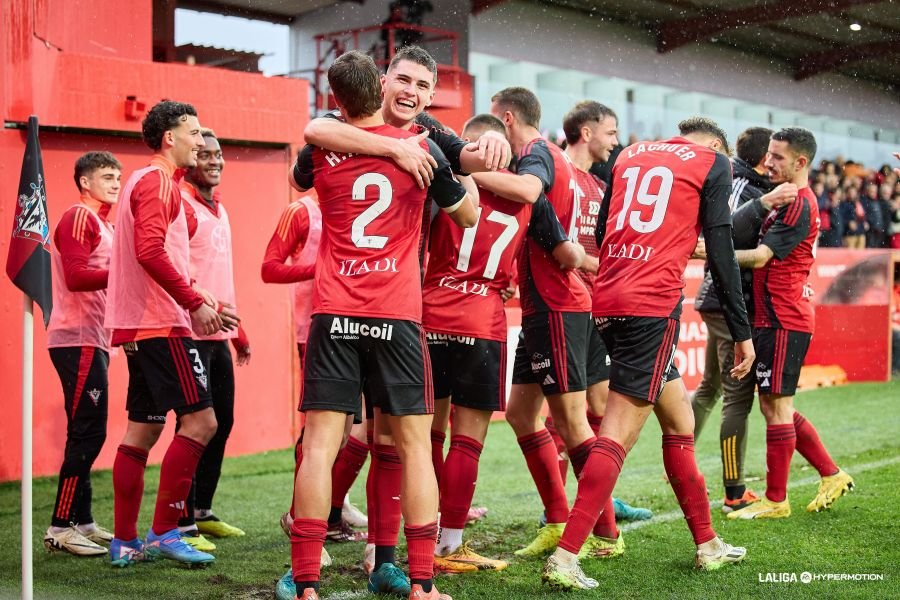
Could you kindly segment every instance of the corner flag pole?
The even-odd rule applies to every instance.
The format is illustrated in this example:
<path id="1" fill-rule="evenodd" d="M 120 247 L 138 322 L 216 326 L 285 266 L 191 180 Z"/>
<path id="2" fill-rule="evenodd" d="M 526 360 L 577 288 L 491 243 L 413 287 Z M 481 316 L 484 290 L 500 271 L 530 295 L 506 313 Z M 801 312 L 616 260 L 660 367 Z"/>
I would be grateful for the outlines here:
<path id="1" fill-rule="evenodd" d="M 32 542 L 32 444 L 33 370 L 33 300 L 27 294 L 23 294 L 24 305 L 23 326 L 23 349 L 22 396 L 22 447 L 21 492 L 22 600 L 33 600 L 33 565 Z"/>
<path id="2" fill-rule="evenodd" d="M 6 273 L 14 285 L 24 292 L 23 311 L 22 410 L 21 517 L 22 599 L 29 600 L 33 599 L 32 514 L 32 470 L 33 352 L 33 302 L 41 307 L 45 327 L 48 326 L 52 308 L 52 283 L 49 246 L 50 233 L 42 159 L 39 141 L 39 125 L 37 117 L 33 115 L 29 117 L 23 158 L 6 266 Z"/>

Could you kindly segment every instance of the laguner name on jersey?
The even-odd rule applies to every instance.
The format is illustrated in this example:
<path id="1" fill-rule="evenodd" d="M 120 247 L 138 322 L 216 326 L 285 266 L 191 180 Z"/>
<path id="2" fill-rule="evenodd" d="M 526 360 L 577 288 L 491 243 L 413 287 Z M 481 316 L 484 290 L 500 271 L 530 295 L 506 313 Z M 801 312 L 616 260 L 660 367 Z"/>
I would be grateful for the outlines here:
<path id="1" fill-rule="evenodd" d="M 673 153 L 683 161 L 687 161 L 697 156 L 696 153 L 691 150 L 689 146 L 681 144 L 657 143 L 644 144 L 640 143 L 627 149 L 628 158 L 632 158 L 642 153 L 651 151 L 668 152 Z"/>

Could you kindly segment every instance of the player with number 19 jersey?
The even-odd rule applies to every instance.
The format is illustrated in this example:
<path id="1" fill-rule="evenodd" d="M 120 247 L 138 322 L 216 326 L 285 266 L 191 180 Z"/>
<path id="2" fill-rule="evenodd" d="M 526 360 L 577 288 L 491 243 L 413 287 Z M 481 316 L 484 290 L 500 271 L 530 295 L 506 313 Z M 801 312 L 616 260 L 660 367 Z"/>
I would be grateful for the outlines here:
<path id="1" fill-rule="evenodd" d="M 332 314 L 405 320 L 421 323 L 422 303 L 418 248 L 422 224 L 422 213 L 427 191 L 419 189 L 413 179 L 389 159 L 316 149 L 313 158 L 315 169 L 315 183 L 323 216 L 323 233 L 316 272 L 312 314 Z M 438 170 L 430 191 L 440 206 L 449 213 L 455 210 L 465 198 L 465 190 L 452 176 L 445 158 L 441 157 Z M 403 139 L 413 137 L 412 133 L 386 125 L 364 129 L 377 134 Z"/>
<path id="2" fill-rule="evenodd" d="M 457 335 L 500 341 L 507 340 L 507 323 L 500 292 L 510 279 L 513 262 L 527 236 L 548 252 L 568 239 L 548 200 L 543 196 L 533 205 L 506 200 L 481 187 L 478 223 L 474 227 L 464 230 L 454 224 L 447 215 L 438 215 L 432 227 L 431 253 L 425 278 L 423 296 L 423 327 L 429 332 Z"/>
<path id="3" fill-rule="evenodd" d="M 727 192 L 723 201 L 715 201 L 709 192 L 718 187 L 720 192 L 731 191 L 731 172 L 727 157 L 682 138 L 656 142 L 640 142 L 626 148 L 621 152 L 613 169 L 612 183 L 607 192 L 600 218 L 605 224 L 598 223 L 599 270 L 594 285 L 593 316 L 622 316 L 680 318 L 683 283 L 683 273 L 703 227 L 713 227 L 731 222 Z"/>

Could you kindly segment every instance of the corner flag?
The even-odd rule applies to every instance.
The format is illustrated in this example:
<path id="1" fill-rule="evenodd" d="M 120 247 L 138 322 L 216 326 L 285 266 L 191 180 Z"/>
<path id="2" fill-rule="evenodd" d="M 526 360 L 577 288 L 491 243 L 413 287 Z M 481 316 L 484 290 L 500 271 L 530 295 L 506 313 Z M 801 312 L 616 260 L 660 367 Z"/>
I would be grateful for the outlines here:
<path id="1" fill-rule="evenodd" d="M 31 115 L 28 122 L 27 142 L 23 159 L 11 238 L 5 271 L 13 283 L 41 307 L 45 328 L 48 323 L 52 309 L 51 274 L 51 261 L 48 247 L 50 236 L 42 158 L 38 137 L 38 118 Z"/>

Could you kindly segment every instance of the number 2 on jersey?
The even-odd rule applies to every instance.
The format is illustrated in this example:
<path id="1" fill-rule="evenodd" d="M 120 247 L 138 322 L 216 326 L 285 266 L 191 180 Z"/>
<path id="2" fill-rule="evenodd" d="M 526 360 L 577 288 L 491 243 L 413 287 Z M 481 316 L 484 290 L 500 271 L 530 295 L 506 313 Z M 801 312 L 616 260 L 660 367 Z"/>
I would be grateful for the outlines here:
<path id="1" fill-rule="evenodd" d="M 622 177 L 626 179 L 626 188 L 622 209 L 616 221 L 616 231 L 624 228 L 626 220 L 632 229 L 639 233 L 649 233 L 655 231 L 663 224 L 674 181 L 674 175 L 669 168 L 662 166 L 654 166 L 641 175 L 641 167 L 635 166 L 625 170 Z M 640 205 L 653 207 L 653 211 L 649 220 L 643 220 L 640 208 L 629 210 L 635 197 Z M 658 191 L 652 194 L 649 190 L 658 178 Z"/>
<path id="2" fill-rule="evenodd" d="M 517 232 L 519 228 L 518 220 L 513 216 L 494 210 L 487 216 L 485 220 L 505 225 L 504 229 L 491 246 L 483 275 L 484 279 L 491 279 L 495 277 L 502 254 Z M 460 246 L 456 270 L 464 272 L 468 270 L 483 207 L 478 206 L 478 221 L 475 226 L 464 230 L 463 236 Z"/>
<path id="3" fill-rule="evenodd" d="M 351 239 L 358 248 L 368 248 L 383 249 L 389 239 L 385 236 L 365 235 L 365 228 L 389 208 L 392 198 L 392 187 L 390 181 L 382 174 L 369 172 L 359 176 L 354 182 L 352 189 L 352 200 L 366 200 L 366 188 L 375 185 L 378 189 L 379 198 L 353 221 L 351 229 Z"/>

